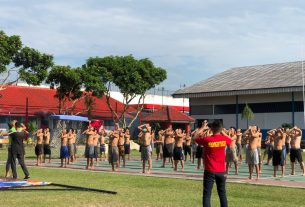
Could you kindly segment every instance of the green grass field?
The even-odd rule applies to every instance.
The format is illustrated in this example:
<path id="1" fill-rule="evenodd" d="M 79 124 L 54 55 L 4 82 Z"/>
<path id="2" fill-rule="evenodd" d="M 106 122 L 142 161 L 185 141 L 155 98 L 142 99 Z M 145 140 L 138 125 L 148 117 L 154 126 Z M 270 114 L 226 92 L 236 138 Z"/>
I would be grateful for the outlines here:
<path id="1" fill-rule="evenodd" d="M 31 206 L 35 207 L 48 206 L 64 207 L 69 206 L 74 207 L 88 206 L 93 207 L 97 206 L 117 207 L 124 206 L 133 207 L 154 206 L 192 207 L 201 206 L 202 188 L 202 181 L 176 179 L 149 177 L 111 173 L 69 170 L 67 169 L 48 169 L 44 168 L 30 167 L 29 170 L 33 179 L 58 183 L 116 191 L 118 195 L 112 195 L 90 192 L 70 191 L 9 191 L 1 192 L 1 199 L 0 206 L 10 207 L 17 206 Z M 229 206 L 238 207 L 252 207 L 256 206 L 263 207 L 271 207 L 292 206 L 305 207 L 304 196 L 305 190 L 288 188 L 259 186 L 243 184 L 234 184 L 228 183 L 227 188 Z M 214 188 L 212 199 L 212 206 L 219 206 L 216 189 Z M 6 160 L 6 150 L 0 150 L 0 160 Z M 4 167 L 2 164 L 0 174 L 4 175 Z M 27 150 L 27 156 L 32 157 L 33 153 Z M 23 176 L 19 166 L 19 176 Z"/>

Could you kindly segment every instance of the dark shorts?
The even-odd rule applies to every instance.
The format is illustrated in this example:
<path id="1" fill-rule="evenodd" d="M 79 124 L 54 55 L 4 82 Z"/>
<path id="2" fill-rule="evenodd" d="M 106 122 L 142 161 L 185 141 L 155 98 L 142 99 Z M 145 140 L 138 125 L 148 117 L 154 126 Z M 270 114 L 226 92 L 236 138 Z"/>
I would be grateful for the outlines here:
<path id="1" fill-rule="evenodd" d="M 191 146 L 189 145 L 185 145 L 184 148 L 184 153 L 186 157 L 188 154 L 191 155 Z"/>
<path id="2" fill-rule="evenodd" d="M 279 166 L 284 166 L 284 162 L 283 151 L 281 150 L 273 150 L 273 158 L 272 163 L 273 161 L 273 166 L 277 166 L 281 165 Z"/>
<path id="3" fill-rule="evenodd" d="M 142 161 L 146 161 L 151 160 L 151 155 L 152 149 L 150 145 L 146 146 L 142 146 L 141 151 L 141 159 Z"/>
<path id="4" fill-rule="evenodd" d="M 120 145 L 118 146 L 119 152 L 119 156 L 124 156 L 125 154 L 125 150 L 124 145 Z"/>
<path id="5" fill-rule="evenodd" d="M 105 152 L 106 152 L 106 145 L 104 144 L 100 144 L 100 153 Z"/>
<path id="6" fill-rule="evenodd" d="M 268 160 L 272 159 L 273 155 L 274 145 L 271 145 L 271 143 L 268 147 Z"/>
<path id="7" fill-rule="evenodd" d="M 287 157 L 286 151 L 287 153 L 286 148 L 286 147 L 284 144 L 282 147 L 282 156 L 285 161 L 286 159 L 286 155 Z"/>
<path id="8" fill-rule="evenodd" d="M 174 147 L 173 158 L 175 160 L 184 160 L 183 148 L 181 147 Z"/>
<path id="9" fill-rule="evenodd" d="M 166 158 L 173 157 L 174 144 L 172 143 L 168 144 L 165 144 L 163 150 L 163 157 Z"/>
<path id="10" fill-rule="evenodd" d="M 237 151 L 237 155 L 238 157 L 241 156 L 242 152 L 242 145 L 240 143 L 236 143 Z"/>
<path id="11" fill-rule="evenodd" d="M 99 147 L 98 146 L 94 146 L 94 158 L 98 158 L 98 157 L 99 152 L 98 154 Z"/>
<path id="12" fill-rule="evenodd" d="M 287 154 L 291 153 L 290 152 L 291 146 L 290 148 L 290 143 L 285 143 L 286 153 Z"/>
<path id="13" fill-rule="evenodd" d="M 94 145 L 86 145 L 85 153 L 85 157 L 88 158 L 94 158 L 95 156 L 95 152 L 94 154 L 95 149 L 94 151 Z"/>
<path id="14" fill-rule="evenodd" d="M 69 156 L 69 154 L 68 147 L 66 146 L 61 146 L 60 153 L 60 157 L 61 159 L 66 158 L 70 157 Z"/>
<path id="15" fill-rule="evenodd" d="M 47 155 L 51 155 L 51 149 L 49 144 L 45 144 L 44 147 L 44 154 Z"/>
<path id="16" fill-rule="evenodd" d="M 196 154 L 196 158 L 202 158 L 203 154 L 203 147 L 199 145 L 197 147 Z"/>
<path id="17" fill-rule="evenodd" d="M 42 155 L 43 153 L 43 145 L 41 144 L 37 144 L 35 147 L 35 152 L 36 156 Z"/>
<path id="18" fill-rule="evenodd" d="M 125 154 L 130 154 L 130 144 L 125 144 L 124 146 Z"/>
<path id="19" fill-rule="evenodd" d="M 291 162 L 295 162 L 296 160 L 300 163 L 304 162 L 303 161 L 302 154 L 302 150 L 300 149 L 290 149 L 290 160 Z"/>

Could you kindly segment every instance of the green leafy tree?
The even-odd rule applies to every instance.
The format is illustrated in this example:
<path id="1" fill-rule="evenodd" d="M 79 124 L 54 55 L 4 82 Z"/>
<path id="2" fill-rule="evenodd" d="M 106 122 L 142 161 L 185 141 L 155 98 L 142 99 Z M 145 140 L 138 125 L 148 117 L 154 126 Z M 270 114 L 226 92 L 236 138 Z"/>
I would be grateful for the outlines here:
<path id="1" fill-rule="evenodd" d="M 73 113 L 76 104 L 83 95 L 83 93 L 81 90 L 83 83 L 82 76 L 82 72 L 80 68 L 72 68 L 69 66 L 54 66 L 51 71 L 50 71 L 46 81 L 52 88 L 56 88 L 56 97 L 58 98 L 59 102 L 59 110 L 60 114 L 69 114 Z"/>
<path id="2" fill-rule="evenodd" d="M 294 127 L 291 123 L 283 123 L 282 126 L 282 128 L 289 128 L 290 129 Z"/>
<path id="3" fill-rule="evenodd" d="M 19 81 L 19 80 L 24 81 L 28 84 L 33 85 L 40 85 L 42 81 L 44 81 L 48 74 L 48 70 L 53 64 L 53 56 L 39 52 L 38 50 L 24 46 L 22 44 L 20 37 L 15 35 L 10 36 L 6 35 L 3 31 L 0 31 L 0 75 L 4 76 L 0 84 L 1 85 L 0 90 L 4 89 L 9 85 L 11 85 Z M 18 75 L 11 76 L 12 72 L 14 72 Z"/>
<path id="4" fill-rule="evenodd" d="M 153 62 L 146 58 L 138 60 L 131 55 L 127 56 L 115 56 L 99 57 L 89 58 L 83 67 L 86 74 L 90 77 L 94 77 L 96 81 L 93 87 L 96 91 L 99 91 L 106 96 L 107 104 L 112 114 L 113 120 L 116 122 L 121 121 L 124 128 L 127 126 L 126 119 L 126 115 L 130 106 L 131 101 L 137 98 L 138 102 L 136 112 L 134 117 L 127 127 L 131 126 L 143 108 L 143 105 L 146 91 L 156 86 L 166 79 L 167 75 L 166 71 L 162 68 L 154 66 Z M 123 96 L 124 109 L 118 113 L 114 110 L 114 106 L 111 105 L 110 98 L 111 84 L 113 84 L 118 87 Z"/>
<path id="5" fill-rule="evenodd" d="M 28 128 L 29 133 L 31 133 L 31 134 L 35 132 L 36 130 L 37 132 L 38 127 L 36 121 L 31 121 L 30 123 L 29 121 Z"/>
<path id="6" fill-rule="evenodd" d="M 101 97 L 104 91 L 104 84 L 100 88 L 98 84 L 101 84 L 97 80 L 95 74 L 86 74 L 83 68 L 72 68 L 69 66 L 54 66 L 50 72 L 46 81 L 52 88 L 56 88 L 56 96 L 59 101 L 60 114 L 74 114 L 76 115 L 80 113 L 87 112 L 88 117 L 91 117 L 91 113 L 94 105 L 95 105 L 93 96 Z M 83 111 L 75 112 L 76 104 L 83 99 L 86 106 L 86 109 Z M 85 91 L 83 91 L 82 87 L 85 87 Z"/>
<path id="7" fill-rule="evenodd" d="M 248 105 L 247 103 L 246 106 L 245 106 L 241 115 L 241 116 L 242 119 L 246 119 L 247 121 L 247 129 L 249 125 L 249 120 L 255 119 L 254 118 L 254 114 L 252 110 Z"/>

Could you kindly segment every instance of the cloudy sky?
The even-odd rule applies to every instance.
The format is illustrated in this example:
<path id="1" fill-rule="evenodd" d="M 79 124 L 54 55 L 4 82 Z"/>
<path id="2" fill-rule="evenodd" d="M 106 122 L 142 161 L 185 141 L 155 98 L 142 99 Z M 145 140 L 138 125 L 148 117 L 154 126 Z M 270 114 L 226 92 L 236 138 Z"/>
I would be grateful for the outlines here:
<path id="1" fill-rule="evenodd" d="M 54 55 L 56 64 L 81 66 L 89 56 L 126 55 L 131 54 L 138 58 L 150 58 L 156 65 L 168 69 L 168 79 L 161 85 L 170 90 L 178 90 L 181 84 L 190 85 L 231 67 L 282 62 L 300 60 L 302 56 L 302 45 L 305 45 L 305 2 L 292 0 L 257 0 L 253 1 L 239 0 L 234 1 L 226 0 L 96 0 L 0 0 L 0 30 L 4 30 L 8 35 L 17 34 L 21 36 L 24 44 Z"/>

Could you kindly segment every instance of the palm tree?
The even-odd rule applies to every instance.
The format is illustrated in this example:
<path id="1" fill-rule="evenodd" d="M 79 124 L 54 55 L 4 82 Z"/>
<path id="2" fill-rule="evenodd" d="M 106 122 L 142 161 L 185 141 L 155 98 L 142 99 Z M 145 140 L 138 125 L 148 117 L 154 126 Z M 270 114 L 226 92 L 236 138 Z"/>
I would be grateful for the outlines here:
<path id="1" fill-rule="evenodd" d="M 247 121 L 247 129 L 249 125 L 248 121 L 254 119 L 254 114 L 252 110 L 248 105 L 247 103 L 246 106 L 245 106 L 241 115 L 241 119 L 246 119 Z"/>

